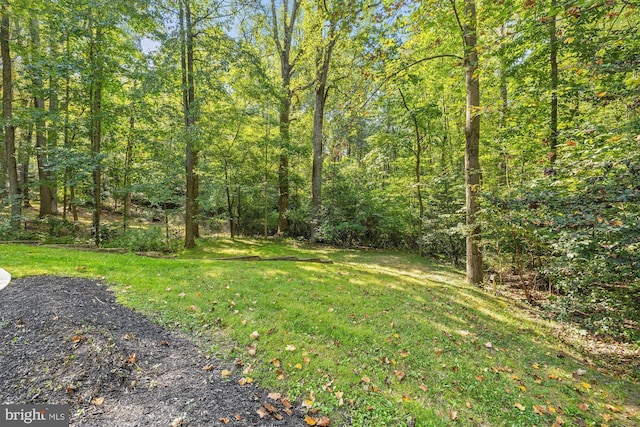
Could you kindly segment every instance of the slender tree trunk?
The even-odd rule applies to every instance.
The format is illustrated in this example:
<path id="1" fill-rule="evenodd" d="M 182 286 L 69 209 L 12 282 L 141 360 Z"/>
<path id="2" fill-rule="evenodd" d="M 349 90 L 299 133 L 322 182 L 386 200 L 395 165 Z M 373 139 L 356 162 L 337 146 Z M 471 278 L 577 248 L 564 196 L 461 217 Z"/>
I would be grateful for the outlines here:
<path id="1" fill-rule="evenodd" d="M 48 133 L 48 152 L 57 147 L 59 134 L 58 131 L 58 112 L 59 108 L 58 91 L 58 77 L 56 71 L 52 71 L 49 80 L 49 87 L 50 91 L 49 98 L 49 111 L 50 123 Z M 51 195 L 51 210 L 50 214 L 54 215 L 58 215 L 58 206 L 57 173 L 54 171 L 49 171 L 49 183 Z M 59 59 L 58 45 L 55 36 L 52 34 L 50 38 L 50 54 L 55 61 Z"/>
<path id="2" fill-rule="evenodd" d="M 312 136 L 313 148 L 312 181 L 311 220 L 311 241 L 318 241 L 318 231 L 320 224 L 320 218 L 322 202 L 322 176 L 323 154 L 323 139 L 324 111 L 328 95 L 328 91 L 326 87 L 327 83 L 331 58 L 333 50 L 337 41 L 335 33 L 335 24 L 331 23 L 327 44 L 319 55 L 317 62 L 315 98 L 313 122 L 313 138 Z"/>
<path id="3" fill-rule="evenodd" d="M 416 146 L 414 153 L 416 158 L 415 169 L 415 177 L 414 184 L 416 187 L 416 194 L 418 201 L 419 212 L 418 223 L 418 243 L 420 256 L 424 255 L 424 249 L 423 244 L 419 242 L 422 240 L 423 232 L 424 203 L 423 201 L 421 183 L 421 170 L 422 148 L 422 137 L 420 133 L 420 129 L 417 117 L 408 105 L 402 89 L 399 89 L 402 101 L 405 108 L 410 115 L 413 123 Z"/>
<path id="4" fill-rule="evenodd" d="M 22 196 L 22 206 L 27 209 L 32 207 L 30 200 L 30 180 L 29 173 L 33 139 L 33 130 L 32 125 L 28 125 L 27 129 L 23 130 L 23 137 L 20 145 L 18 148 L 18 170 L 19 186 Z"/>
<path id="5" fill-rule="evenodd" d="M 199 186 L 197 169 L 198 165 L 198 151 L 195 147 L 195 96 L 193 63 L 194 59 L 193 52 L 193 40 L 194 36 L 192 27 L 191 12 L 189 0 L 184 0 L 184 7 L 180 7 L 180 22 L 182 37 L 181 59 L 183 90 L 183 108 L 185 124 L 186 142 L 186 158 L 185 162 L 186 178 L 186 194 L 185 231 L 185 248 L 195 248 L 195 240 L 199 234 L 197 221 L 198 207 Z"/>
<path id="6" fill-rule="evenodd" d="M 290 8 L 288 0 L 283 2 L 282 19 L 282 34 L 284 40 L 280 40 L 279 22 L 276 7 L 275 0 L 271 0 L 274 40 L 279 54 L 281 69 L 280 108 L 279 126 L 280 134 L 280 149 L 278 175 L 279 194 L 278 205 L 278 234 L 287 234 L 289 230 L 288 210 L 289 206 L 289 172 L 290 124 L 291 105 L 293 94 L 290 85 L 294 67 L 290 57 L 293 38 L 293 32 L 298 14 L 300 0 L 294 0 Z"/>
<path id="7" fill-rule="evenodd" d="M 557 57 L 558 51 L 557 28 L 557 19 L 556 14 L 557 0 L 551 0 L 551 18 L 549 31 L 550 39 L 550 52 L 551 84 L 550 129 L 549 147 L 550 147 L 549 159 L 551 163 L 554 163 L 557 157 L 558 127 L 558 66 Z"/>
<path id="8" fill-rule="evenodd" d="M 131 214 L 131 167 L 133 160 L 133 150 L 135 126 L 135 108 L 132 104 L 129 119 L 129 131 L 127 139 L 127 143 L 125 157 L 124 172 L 123 183 L 124 189 L 123 212 L 123 226 L 124 230 L 127 230 L 128 225 Z M 135 89 L 135 82 L 134 87 Z"/>
<path id="9" fill-rule="evenodd" d="M 99 158 L 101 153 L 102 97 L 102 89 L 103 83 L 102 68 L 100 54 L 100 45 L 102 37 L 102 29 L 98 26 L 95 30 L 95 35 L 90 46 L 90 61 L 92 65 L 92 72 L 90 88 L 90 129 L 91 151 L 96 163 L 92 174 L 93 180 L 93 201 L 94 205 L 93 218 L 94 241 L 96 246 L 100 248 L 101 242 L 100 228 L 102 203 L 101 198 L 101 167 Z"/>
<path id="10" fill-rule="evenodd" d="M 38 172 L 39 194 L 40 201 L 39 218 L 43 218 L 51 214 L 52 210 L 51 202 L 52 198 L 48 168 L 48 151 L 45 127 L 45 101 L 43 95 L 44 90 L 41 71 L 42 65 L 39 56 L 40 45 L 39 24 L 37 19 L 32 19 L 30 29 L 32 46 L 31 47 L 33 56 L 31 65 L 33 69 L 32 75 L 33 91 L 33 100 L 36 117 L 36 155 Z"/>
<path id="11" fill-rule="evenodd" d="M 476 217 L 479 209 L 478 194 L 480 190 L 480 181 L 481 175 L 479 159 L 480 124 L 480 87 L 478 74 L 477 31 L 477 21 L 475 0 L 465 0 L 464 32 L 466 96 L 466 114 L 465 135 L 466 139 L 465 160 L 466 208 L 466 224 L 467 228 L 466 249 L 466 261 L 467 281 L 471 284 L 481 284 L 483 279 L 482 260 L 482 254 L 480 248 L 480 242 L 481 230 Z"/>
<path id="12" fill-rule="evenodd" d="M 20 226 L 22 209 L 21 202 L 21 195 L 18 183 L 18 179 L 15 144 L 15 126 L 12 122 L 13 85 L 12 76 L 12 63 L 9 40 L 10 40 L 10 24 L 9 13 L 7 10 L 7 1 L 3 0 L 0 7 L 1 18 L 0 25 L 0 47 L 2 62 L 2 105 L 4 125 L 4 136 L 5 150 L 7 158 L 7 172 L 9 183 L 9 193 L 11 208 L 11 212 L 10 225 L 13 230 L 19 230 Z"/>

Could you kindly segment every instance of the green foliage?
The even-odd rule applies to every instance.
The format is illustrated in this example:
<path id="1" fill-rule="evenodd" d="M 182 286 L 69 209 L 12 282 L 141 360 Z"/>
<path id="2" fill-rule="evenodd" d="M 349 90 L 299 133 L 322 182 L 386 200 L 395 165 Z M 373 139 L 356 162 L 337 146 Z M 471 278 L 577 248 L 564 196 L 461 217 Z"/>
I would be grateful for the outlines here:
<path id="1" fill-rule="evenodd" d="M 128 228 L 125 232 L 112 226 L 110 227 L 103 227 L 103 232 L 104 246 L 114 248 L 123 248 L 133 252 L 151 252 L 174 253 L 180 248 L 180 241 L 176 237 L 171 235 L 167 237 L 165 228 L 158 226 L 153 226 L 145 228 Z"/>

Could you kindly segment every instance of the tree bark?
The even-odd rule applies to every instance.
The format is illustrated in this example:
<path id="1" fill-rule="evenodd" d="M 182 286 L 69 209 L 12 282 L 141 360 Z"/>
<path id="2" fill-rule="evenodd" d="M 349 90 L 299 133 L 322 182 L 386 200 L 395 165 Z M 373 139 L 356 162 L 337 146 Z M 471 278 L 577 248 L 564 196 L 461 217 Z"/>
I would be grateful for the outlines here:
<path id="1" fill-rule="evenodd" d="M 551 16 L 549 32 L 550 38 L 550 66 L 551 94 L 550 117 L 550 132 L 549 145 L 550 149 L 549 158 L 550 162 L 554 163 L 557 157 L 558 127 L 558 66 L 557 57 L 558 51 L 557 28 L 557 19 L 556 14 L 557 0 L 551 0 Z"/>
<path id="2" fill-rule="evenodd" d="M 41 70 L 42 66 L 39 53 L 40 47 L 40 43 L 39 24 L 37 19 L 32 19 L 30 28 L 32 61 L 32 68 L 33 100 L 36 117 L 36 156 L 38 173 L 39 195 L 40 200 L 39 219 L 51 215 L 52 209 L 52 193 L 50 183 L 50 175 L 48 169 L 48 154 L 47 139 L 45 127 L 45 101 L 43 95 L 44 88 Z"/>
<path id="3" fill-rule="evenodd" d="M 331 58 L 337 39 L 335 32 L 335 23 L 331 21 L 326 43 L 327 44 L 318 50 L 316 64 L 316 83 L 314 109 L 312 142 L 313 146 L 312 183 L 311 218 L 311 241 L 318 241 L 318 234 L 320 223 L 320 219 L 322 200 L 322 176 L 323 154 L 323 137 L 324 111 L 328 95 L 327 84 Z"/>
<path id="4" fill-rule="evenodd" d="M 479 158 L 480 124 L 480 87 L 478 74 L 477 31 L 477 20 L 475 0 L 465 0 L 465 15 L 463 24 L 465 56 L 464 57 L 466 90 L 466 112 L 465 135 L 466 142 L 465 153 L 466 220 L 467 231 L 466 244 L 466 262 L 467 282 L 471 284 L 481 284 L 483 279 L 482 260 L 482 254 L 480 248 L 481 229 L 476 217 L 479 209 L 478 194 L 480 190 L 480 181 L 481 175 Z"/>
<path id="5" fill-rule="evenodd" d="M 12 122 L 13 85 L 12 76 L 12 61 L 10 51 L 10 23 L 9 14 L 6 1 L 2 1 L 0 12 L 2 16 L 0 22 L 0 50 L 2 61 L 2 105 L 4 124 L 4 136 L 5 150 L 7 158 L 7 172 L 9 183 L 9 193 L 11 208 L 10 227 L 16 231 L 20 229 L 21 217 L 21 195 L 18 183 L 18 178 L 15 145 L 15 126 Z"/>
<path id="6" fill-rule="evenodd" d="M 127 141 L 125 156 L 123 184 L 124 189 L 123 212 L 123 227 L 126 232 L 128 225 L 131 215 L 131 167 L 133 160 L 134 133 L 135 129 L 135 107 L 132 103 L 129 120 L 129 131 Z M 134 87 L 135 89 L 135 82 Z"/>
<path id="7" fill-rule="evenodd" d="M 281 71 L 280 106 L 279 126 L 280 136 L 280 149 L 278 175 L 279 196 L 278 203 L 278 234 L 287 234 L 289 230 L 288 210 L 289 206 L 289 167 L 290 131 L 290 118 L 293 93 L 290 86 L 293 73 L 294 65 L 291 60 L 291 49 L 293 38 L 293 32 L 298 14 L 300 0 L 294 0 L 290 8 L 288 0 L 284 1 L 282 15 L 283 38 L 281 42 L 275 0 L 271 0 L 271 6 L 273 25 L 273 35 L 280 59 Z"/>
<path id="8" fill-rule="evenodd" d="M 100 228 L 102 203 L 101 198 L 101 173 L 100 156 L 101 152 L 102 98 L 102 90 L 103 82 L 102 67 L 100 55 L 100 45 L 102 37 L 102 30 L 98 25 L 95 29 L 95 35 L 92 35 L 94 30 L 90 23 L 90 29 L 92 36 L 90 47 L 90 61 L 92 69 L 92 73 L 90 87 L 90 131 L 91 151 L 96 163 L 92 172 L 93 184 L 93 223 L 94 241 L 96 246 L 100 248 L 101 242 Z"/>
<path id="9" fill-rule="evenodd" d="M 194 37 L 189 0 L 185 0 L 180 9 L 181 45 L 181 60 L 183 91 L 183 109 L 185 125 L 186 143 L 185 157 L 186 187 L 185 232 L 185 249 L 196 247 L 195 240 L 199 234 L 197 221 L 198 211 L 199 182 L 197 169 L 199 152 L 195 147 L 195 139 L 194 130 L 196 112 L 195 107 L 194 67 L 193 45 Z"/>

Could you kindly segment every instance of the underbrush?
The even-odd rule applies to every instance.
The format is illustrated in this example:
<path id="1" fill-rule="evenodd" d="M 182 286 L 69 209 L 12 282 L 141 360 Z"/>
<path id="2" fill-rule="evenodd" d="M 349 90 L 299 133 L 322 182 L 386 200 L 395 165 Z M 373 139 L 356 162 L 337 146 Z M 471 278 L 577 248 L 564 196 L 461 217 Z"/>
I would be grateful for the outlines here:
<path id="1" fill-rule="evenodd" d="M 178 251 L 181 245 L 181 241 L 176 237 L 171 235 L 167 236 L 165 229 L 161 227 L 137 228 L 130 228 L 125 231 L 119 226 L 115 227 L 103 227 L 104 247 L 111 248 L 123 248 L 133 252 L 151 252 L 174 253 Z"/>

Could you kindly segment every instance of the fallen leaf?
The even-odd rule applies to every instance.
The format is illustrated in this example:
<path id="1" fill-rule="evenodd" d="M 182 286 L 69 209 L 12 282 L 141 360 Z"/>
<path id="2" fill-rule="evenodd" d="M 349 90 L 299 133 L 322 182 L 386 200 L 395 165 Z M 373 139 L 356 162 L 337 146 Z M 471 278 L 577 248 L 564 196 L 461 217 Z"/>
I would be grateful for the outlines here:
<path id="1" fill-rule="evenodd" d="M 303 369 L 303 367 L 301 363 L 297 363 L 295 366 L 296 369 L 301 370 Z"/>
<path id="2" fill-rule="evenodd" d="M 366 384 L 370 383 L 371 380 L 370 379 L 368 376 L 364 376 L 361 378 L 361 382 L 366 383 Z"/>
<path id="3" fill-rule="evenodd" d="M 533 405 L 533 409 L 535 414 L 542 415 L 549 414 L 550 412 L 546 406 L 544 405 Z"/>
<path id="4" fill-rule="evenodd" d="M 276 420 L 280 421 L 284 419 L 284 417 L 279 413 L 274 413 L 273 416 Z"/>
<path id="5" fill-rule="evenodd" d="M 93 404 L 96 406 L 99 406 L 103 404 L 105 399 L 104 397 L 94 397 L 91 402 Z"/>
<path id="6" fill-rule="evenodd" d="M 231 376 L 232 374 L 233 373 L 229 370 L 224 369 L 224 370 L 221 371 L 221 374 L 222 378 L 226 378 Z"/>
<path id="7" fill-rule="evenodd" d="M 491 349 L 493 348 L 492 343 L 490 342 L 486 342 L 485 345 L 486 348 Z"/>
<path id="8" fill-rule="evenodd" d="M 252 345 L 247 348 L 247 350 L 249 355 L 254 356 L 256 354 L 257 350 L 257 346 L 253 345 Z"/>
<path id="9" fill-rule="evenodd" d="M 179 427 L 183 425 L 184 423 L 184 419 L 181 417 L 174 419 L 172 423 L 171 422 L 171 427 Z"/>
<path id="10" fill-rule="evenodd" d="M 301 406 L 305 408 L 310 408 L 312 407 L 314 402 L 312 400 L 308 400 L 308 399 L 303 401 Z"/>
<path id="11" fill-rule="evenodd" d="M 562 417 L 558 415 L 557 417 L 556 415 L 555 423 L 559 425 L 565 424 L 564 423 L 564 421 Z"/>
<path id="12" fill-rule="evenodd" d="M 82 337 L 81 336 L 75 335 L 72 339 L 72 340 L 74 343 L 78 343 L 82 341 Z"/>
<path id="13" fill-rule="evenodd" d="M 309 415 L 305 415 L 304 420 L 309 426 L 313 426 L 317 425 L 319 419 L 311 417 Z"/>
<path id="14" fill-rule="evenodd" d="M 456 421 L 458 419 L 458 415 L 456 410 L 450 409 L 449 412 L 450 419 L 453 421 Z"/>
<path id="15" fill-rule="evenodd" d="M 257 331 L 253 331 L 250 335 L 250 339 L 254 340 L 258 339 L 260 335 Z"/>
<path id="16" fill-rule="evenodd" d="M 326 427 L 330 426 L 330 419 L 327 417 L 321 417 L 317 422 L 316 426 L 317 425 L 319 427 Z"/>
<path id="17" fill-rule="evenodd" d="M 306 364 L 310 364 L 311 359 L 308 357 L 303 357 L 303 362 Z"/>
<path id="18" fill-rule="evenodd" d="M 242 386 L 246 385 L 247 384 L 251 384 L 253 381 L 254 380 L 250 377 L 244 377 L 239 380 L 239 385 Z"/>
<path id="19" fill-rule="evenodd" d="M 401 357 L 405 358 L 409 356 L 410 352 L 409 354 L 408 350 L 404 349 L 401 352 Z"/>
<path id="20" fill-rule="evenodd" d="M 398 381 L 402 381 L 405 377 L 406 375 L 403 371 L 395 370 L 394 369 L 394 374 L 398 380 Z"/>
<path id="21" fill-rule="evenodd" d="M 263 406 L 265 409 L 271 413 L 275 413 L 279 412 L 277 410 L 272 404 L 268 403 L 264 403 Z"/>
<path id="22" fill-rule="evenodd" d="M 219 421 L 226 425 L 227 423 L 228 425 L 231 421 L 231 419 L 227 418 L 219 418 Z"/>
<path id="23" fill-rule="evenodd" d="M 183 298 L 187 295 L 183 292 L 182 292 L 179 294 L 177 295 L 181 298 Z"/>
<path id="24" fill-rule="evenodd" d="M 169 343 L 168 342 L 163 340 L 162 342 L 161 340 L 161 345 L 165 346 L 169 346 Z"/>
<path id="25" fill-rule="evenodd" d="M 281 398 L 281 393 L 280 393 L 273 392 L 269 393 L 267 397 L 272 400 L 276 400 L 276 401 Z"/>
<path id="26" fill-rule="evenodd" d="M 243 371 L 243 375 L 247 375 L 252 373 L 253 372 L 253 368 L 252 365 L 248 365 Z"/>
<path id="27" fill-rule="evenodd" d="M 591 389 L 592 386 L 589 383 L 585 382 L 581 382 L 580 384 L 583 388 L 587 389 Z"/>
<path id="28" fill-rule="evenodd" d="M 612 418 L 612 416 L 608 414 L 602 413 L 598 415 L 606 422 L 610 421 Z"/>
<path id="29" fill-rule="evenodd" d="M 135 353 L 132 353 L 129 357 L 127 361 L 129 362 L 127 363 L 135 364 L 137 361 L 138 360 Z"/>
<path id="30" fill-rule="evenodd" d="M 427 392 L 428 389 L 427 388 L 425 384 L 423 383 L 421 383 L 419 387 L 423 392 Z"/>
<path id="31" fill-rule="evenodd" d="M 589 406 L 587 403 L 582 403 L 578 405 L 579 409 L 583 410 L 584 411 L 588 410 Z"/>
<path id="32" fill-rule="evenodd" d="M 526 387 L 522 385 L 519 385 L 518 387 L 522 392 L 526 392 Z"/>
<path id="33" fill-rule="evenodd" d="M 205 366 L 204 365 L 203 370 L 208 371 L 210 371 L 214 369 L 214 365 L 212 364 L 210 364 Z"/>
<path id="34" fill-rule="evenodd" d="M 237 421 L 241 421 L 242 419 L 242 417 L 238 414 L 237 413 L 234 417 Z"/>
<path id="35" fill-rule="evenodd" d="M 513 404 L 515 405 L 514 406 L 520 410 L 521 411 L 523 411 L 527 408 L 521 404 L 517 402 Z"/>
<path id="36" fill-rule="evenodd" d="M 605 404 L 605 408 L 606 408 L 611 411 L 615 413 L 620 412 L 620 409 L 610 404 Z"/>
<path id="37" fill-rule="evenodd" d="M 472 409 L 472 405 L 471 403 L 467 401 L 466 403 L 466 407 L 469 409 Z"/>
<path id="38" fill-rule="evenodd" d="M 405 402 L 410 402 L 412 399 L 407 395 L 403 395 L 402 397 L 402 401 Z"/>
<path id="39" fill-rule="evenodd" d="M 274 367 L 279 368 L 281 365 L 281 363 L 279 359 L 273 358 L 275 359 L 271 359 L 270 362 Z"/>
<path id="40" fill-rule="evenodd" d="M 270 415 L 269 414 L 267 410 L 263 407 L 261 407 L 255 412 L 258 414 L 261 419 L 265 418 Z"/>
<path id="41" fill-rule="evenodd" d="M 289 398 L 287 397 L 283 398 L 282 397 L 280 401 L 285 408 L 291 408 L 292 406 L 292 404 Z"/>

